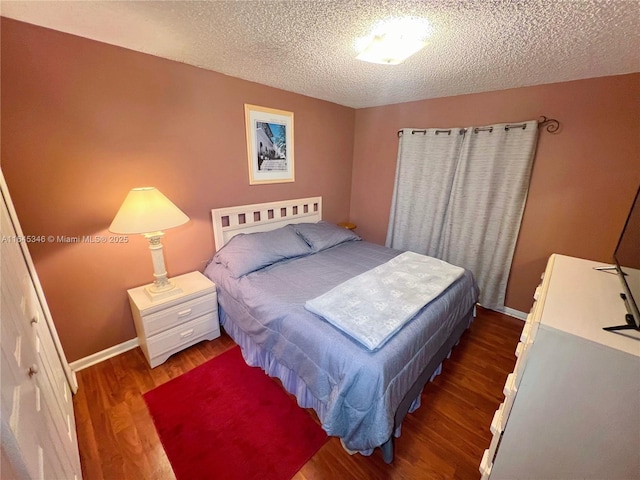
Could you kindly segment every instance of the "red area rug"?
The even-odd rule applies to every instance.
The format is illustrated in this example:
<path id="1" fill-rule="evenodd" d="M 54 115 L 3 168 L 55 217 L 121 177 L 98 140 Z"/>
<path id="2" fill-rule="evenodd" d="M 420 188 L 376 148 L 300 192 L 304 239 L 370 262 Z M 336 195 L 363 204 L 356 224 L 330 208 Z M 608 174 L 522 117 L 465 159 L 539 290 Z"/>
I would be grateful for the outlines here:
<path id="1" fill-rule="evenodd" d="M 237 346 L 225 353 L 147 393 L 144 397 L 168 457 L 178 480 L 212 479 L 265 480 L 289 480 L 327 440 L 326 434 L 307 412 L 274 381 L 260 369 L 246 365 Z"/>

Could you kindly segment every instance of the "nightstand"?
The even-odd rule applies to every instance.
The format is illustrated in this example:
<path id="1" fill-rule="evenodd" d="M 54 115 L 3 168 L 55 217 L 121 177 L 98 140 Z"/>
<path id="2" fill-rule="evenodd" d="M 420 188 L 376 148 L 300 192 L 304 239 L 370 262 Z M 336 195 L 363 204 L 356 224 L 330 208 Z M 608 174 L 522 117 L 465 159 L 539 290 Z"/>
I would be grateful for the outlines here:
<path id="1" fill-rule="evenodd" d="M 341 222 L 336 225 L 349 230 L 353 230 L 357 228 L 356 224 L 355 224 L 351 222 Z"/>
<path id="2" fill-rule="evenodd" d="M 217 297 L 215 284 L 198 271 L 171 278 L 183 289 L 178 294 L 152 302 L 144 290 L 145 286 L 129 289 L 128 294 L 140 346 L 151 367 L 155 367 L 165 362 L 169 356 L 203 340 L 212 340 L 220 336 Z"/>

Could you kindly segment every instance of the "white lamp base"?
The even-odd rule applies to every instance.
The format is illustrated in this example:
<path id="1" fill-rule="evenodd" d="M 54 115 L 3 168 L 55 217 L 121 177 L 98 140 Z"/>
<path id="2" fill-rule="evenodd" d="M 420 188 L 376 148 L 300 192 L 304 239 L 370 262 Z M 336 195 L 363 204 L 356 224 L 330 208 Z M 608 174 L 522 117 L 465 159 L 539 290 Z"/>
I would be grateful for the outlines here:
<path id="1" fill-rule="evenodd" d="M 150 242 L 149 248 L 151 253 L 154 270 L 154 275 L 155 279 L 154 283 L 145 287 L 145 292 L 152 302 L 169 297 L 181 293 L 183 290 L 172 281 L 168 279 L 164 261 L 163 250 L 161 240 L 164 232 L 153 232 L 144 235 Z"/>
<path id="2" fill-rule="evenodd" d="M 145 287 L 145 292 L 151 301 L 155 301 L 173 296 L 183 292 L 183 289 L 176 284 L 171 280 L 167 280 L 167 285 L 163 287 L 159 287 L 154 283 Z"/>

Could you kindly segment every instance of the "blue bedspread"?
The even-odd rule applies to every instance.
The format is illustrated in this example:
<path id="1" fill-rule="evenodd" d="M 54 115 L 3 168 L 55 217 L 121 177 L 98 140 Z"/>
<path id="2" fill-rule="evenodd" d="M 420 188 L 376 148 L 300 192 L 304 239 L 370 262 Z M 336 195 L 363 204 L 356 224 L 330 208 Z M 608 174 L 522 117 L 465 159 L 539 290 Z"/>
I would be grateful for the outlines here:
<path id="1" fill-rule="evenodd" d="M 287 372 L 304 382 L 304 392 L 295 392 L 301 405 L 315 408 L 327 434 L 341 437 L 347 449 L 365 451 L 379 446 L 391 437 L 394 426 L 394 415 L 401 401 L 427 364 L 457 325 L 475 305 L 478 291 L 472 275 L 467 271 L 433 302 L 423 309 L 379 350 L 371 352 L 321 318 L 304 309 L 305 302 L 326 292 L 341 283 L 389 260 L 401 252 L 362 241 L 344 243 L 315 254 L 283 261 L 237 279 L 230 277 L 224 266 L 211 262 L 204 273 L 217 284 L 222 324 L 230 335 L 250 339 L 252 346 L 258 347 L 264 355 L 252 356 L 267 371 Z M 301 400 L 301 396 L 313 396 L 312 401 Z"/>

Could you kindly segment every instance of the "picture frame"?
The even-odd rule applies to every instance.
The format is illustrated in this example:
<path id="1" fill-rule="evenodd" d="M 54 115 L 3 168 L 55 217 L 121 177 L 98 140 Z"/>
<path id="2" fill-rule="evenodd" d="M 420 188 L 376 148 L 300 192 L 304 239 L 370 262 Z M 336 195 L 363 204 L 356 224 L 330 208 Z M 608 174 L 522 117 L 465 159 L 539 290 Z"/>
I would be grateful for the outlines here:
<path id="1" fill-rule="evenodd" d="M 293 112 L 247 104 L 245 104 L 245 118 L 247 149 L 250 185 L 261 184 L 295 182 L 294 170 L 294 121 Z"/>

